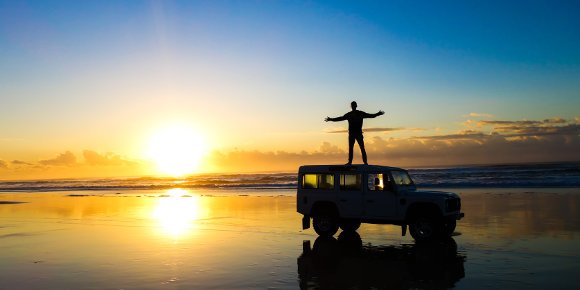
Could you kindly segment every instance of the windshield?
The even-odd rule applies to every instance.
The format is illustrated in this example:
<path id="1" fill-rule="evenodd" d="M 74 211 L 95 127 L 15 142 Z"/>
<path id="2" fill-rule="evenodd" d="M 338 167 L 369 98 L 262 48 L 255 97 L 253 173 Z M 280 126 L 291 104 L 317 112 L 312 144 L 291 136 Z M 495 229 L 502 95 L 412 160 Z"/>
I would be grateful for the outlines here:
<path id="1" fill-rule="evenodd" d="M 407 186 L 414 185 L 414 184 L 407 172 L 403 171 L 391 171 L 391 174 L 393 178 L 394 183 L 399 186 Z"/>

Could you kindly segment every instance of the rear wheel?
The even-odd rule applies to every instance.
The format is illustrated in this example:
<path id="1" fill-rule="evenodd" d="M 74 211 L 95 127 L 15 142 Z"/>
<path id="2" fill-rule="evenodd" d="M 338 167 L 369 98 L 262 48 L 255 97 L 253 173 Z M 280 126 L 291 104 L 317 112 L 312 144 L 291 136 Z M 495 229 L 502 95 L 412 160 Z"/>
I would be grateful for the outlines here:
<path id="1" fill-rule="evenodd" d="M 333 236 L 338 230 L 339 226 L 338 222 L 338 218 L 334 214 L 325 211 L 318 214 L 313 217 L 313 226 L 316 233 L 321 236 Z"/>
<path id="2" fill-rule="evenodd" d="M 340 227 L 343 231 L 350 232 L 354 232 L 360 227 L 361 223 L 359 220 L 349 219 L 345 219 L 340 221 Z"/>
<path id="3" fill-rule="evenodd" d="M 442 224 L 437 219 L 425 216 L 420 216 L 413 218 L 409 226 L 409 230 L 412 237 L 418 242 L 432 241 L 439 237 L 441 233 Z"/>

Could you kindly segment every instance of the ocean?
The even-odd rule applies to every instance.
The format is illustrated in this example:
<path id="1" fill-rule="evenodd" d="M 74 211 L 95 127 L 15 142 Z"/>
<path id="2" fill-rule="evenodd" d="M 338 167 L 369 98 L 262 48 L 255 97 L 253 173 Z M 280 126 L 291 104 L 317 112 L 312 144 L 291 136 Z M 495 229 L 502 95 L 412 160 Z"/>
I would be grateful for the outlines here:
<path id="1" fill-rule="evenodd" d="M 296 171 L 285 173 L 229 174 L 202 174 L 179 178 L 159 177 L 119 178 L 65 179 L 10 181 L 0 181 L 0 192 L 13 192 L 17 191 L 30 192 L 96 190 L 151 190 L 176 188 L 191 189 L 217 189 L 224 190 L 231 189 L 238 190 L 249 189 L 253 190 L 268 189 L 296 189 L 297 181 Z M 409 168 L 408 170 L 418 188 L 519 188 L 580 187 L 580 162 L 568 162 L 566 163 L 552 163 L 501 165 L 473 166 L 442 167 L 436 168 Z"/>

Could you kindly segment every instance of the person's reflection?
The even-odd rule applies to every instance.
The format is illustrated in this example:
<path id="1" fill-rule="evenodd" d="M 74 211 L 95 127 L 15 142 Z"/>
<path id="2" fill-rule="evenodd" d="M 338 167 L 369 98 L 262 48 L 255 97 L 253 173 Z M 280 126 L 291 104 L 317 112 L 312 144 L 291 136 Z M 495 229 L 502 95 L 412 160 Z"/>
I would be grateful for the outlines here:
<path id="1" fill-rule="evenodd" d="M 381 246 L 363 245 L 361 238 L 356 232 L 342 232 L 337 239 L 330 237 L 318 237 L 311 248 L 310 241 L 303 241 L 303 252 L 298 259 L 298 271 L 301 289 L 317 288 L 328 289 L 343 289 L 347 288 L 362 289 L 376 288 L 383 289 L 438 288 L 453 288 L 458 281 L 464 277 L 464 266 L 465 256 L 458 254 L 456 242 L 451 238 L 441 243 L 420 245 L 420 244 L 396 246 Z"/>

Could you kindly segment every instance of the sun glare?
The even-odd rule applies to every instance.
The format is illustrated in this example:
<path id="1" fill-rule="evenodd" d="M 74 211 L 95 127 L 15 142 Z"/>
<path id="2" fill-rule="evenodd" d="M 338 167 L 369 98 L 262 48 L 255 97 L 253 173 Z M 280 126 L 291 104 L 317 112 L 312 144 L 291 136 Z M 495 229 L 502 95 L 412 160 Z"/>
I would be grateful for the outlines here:
<path id="1" fill-rule="evenodd" d="M 170 189 L 167 197 L 160 198 L 151 215 L 154 219 L 158 221 L 161 232 L 166 236 L 173 238 L 179 238 L 189 234 L 196 221 L 200 216 L 200 212 L 199 197 L 194 195 L 190 196 L 188 191 L 181 189 Z"/>
<path id="2" fill-rule="evenodd" d="M 180 176 L 195 172 L 199 167 L 201 159 L 206 153 L 207 148 L 203 136 L 198 132 L 191 128 L 184 125 L 173 125 L 161 129 L 151 137 L 147 151 L 147 156 L 155 162 L 161 174 L 176 176 Z"/>

